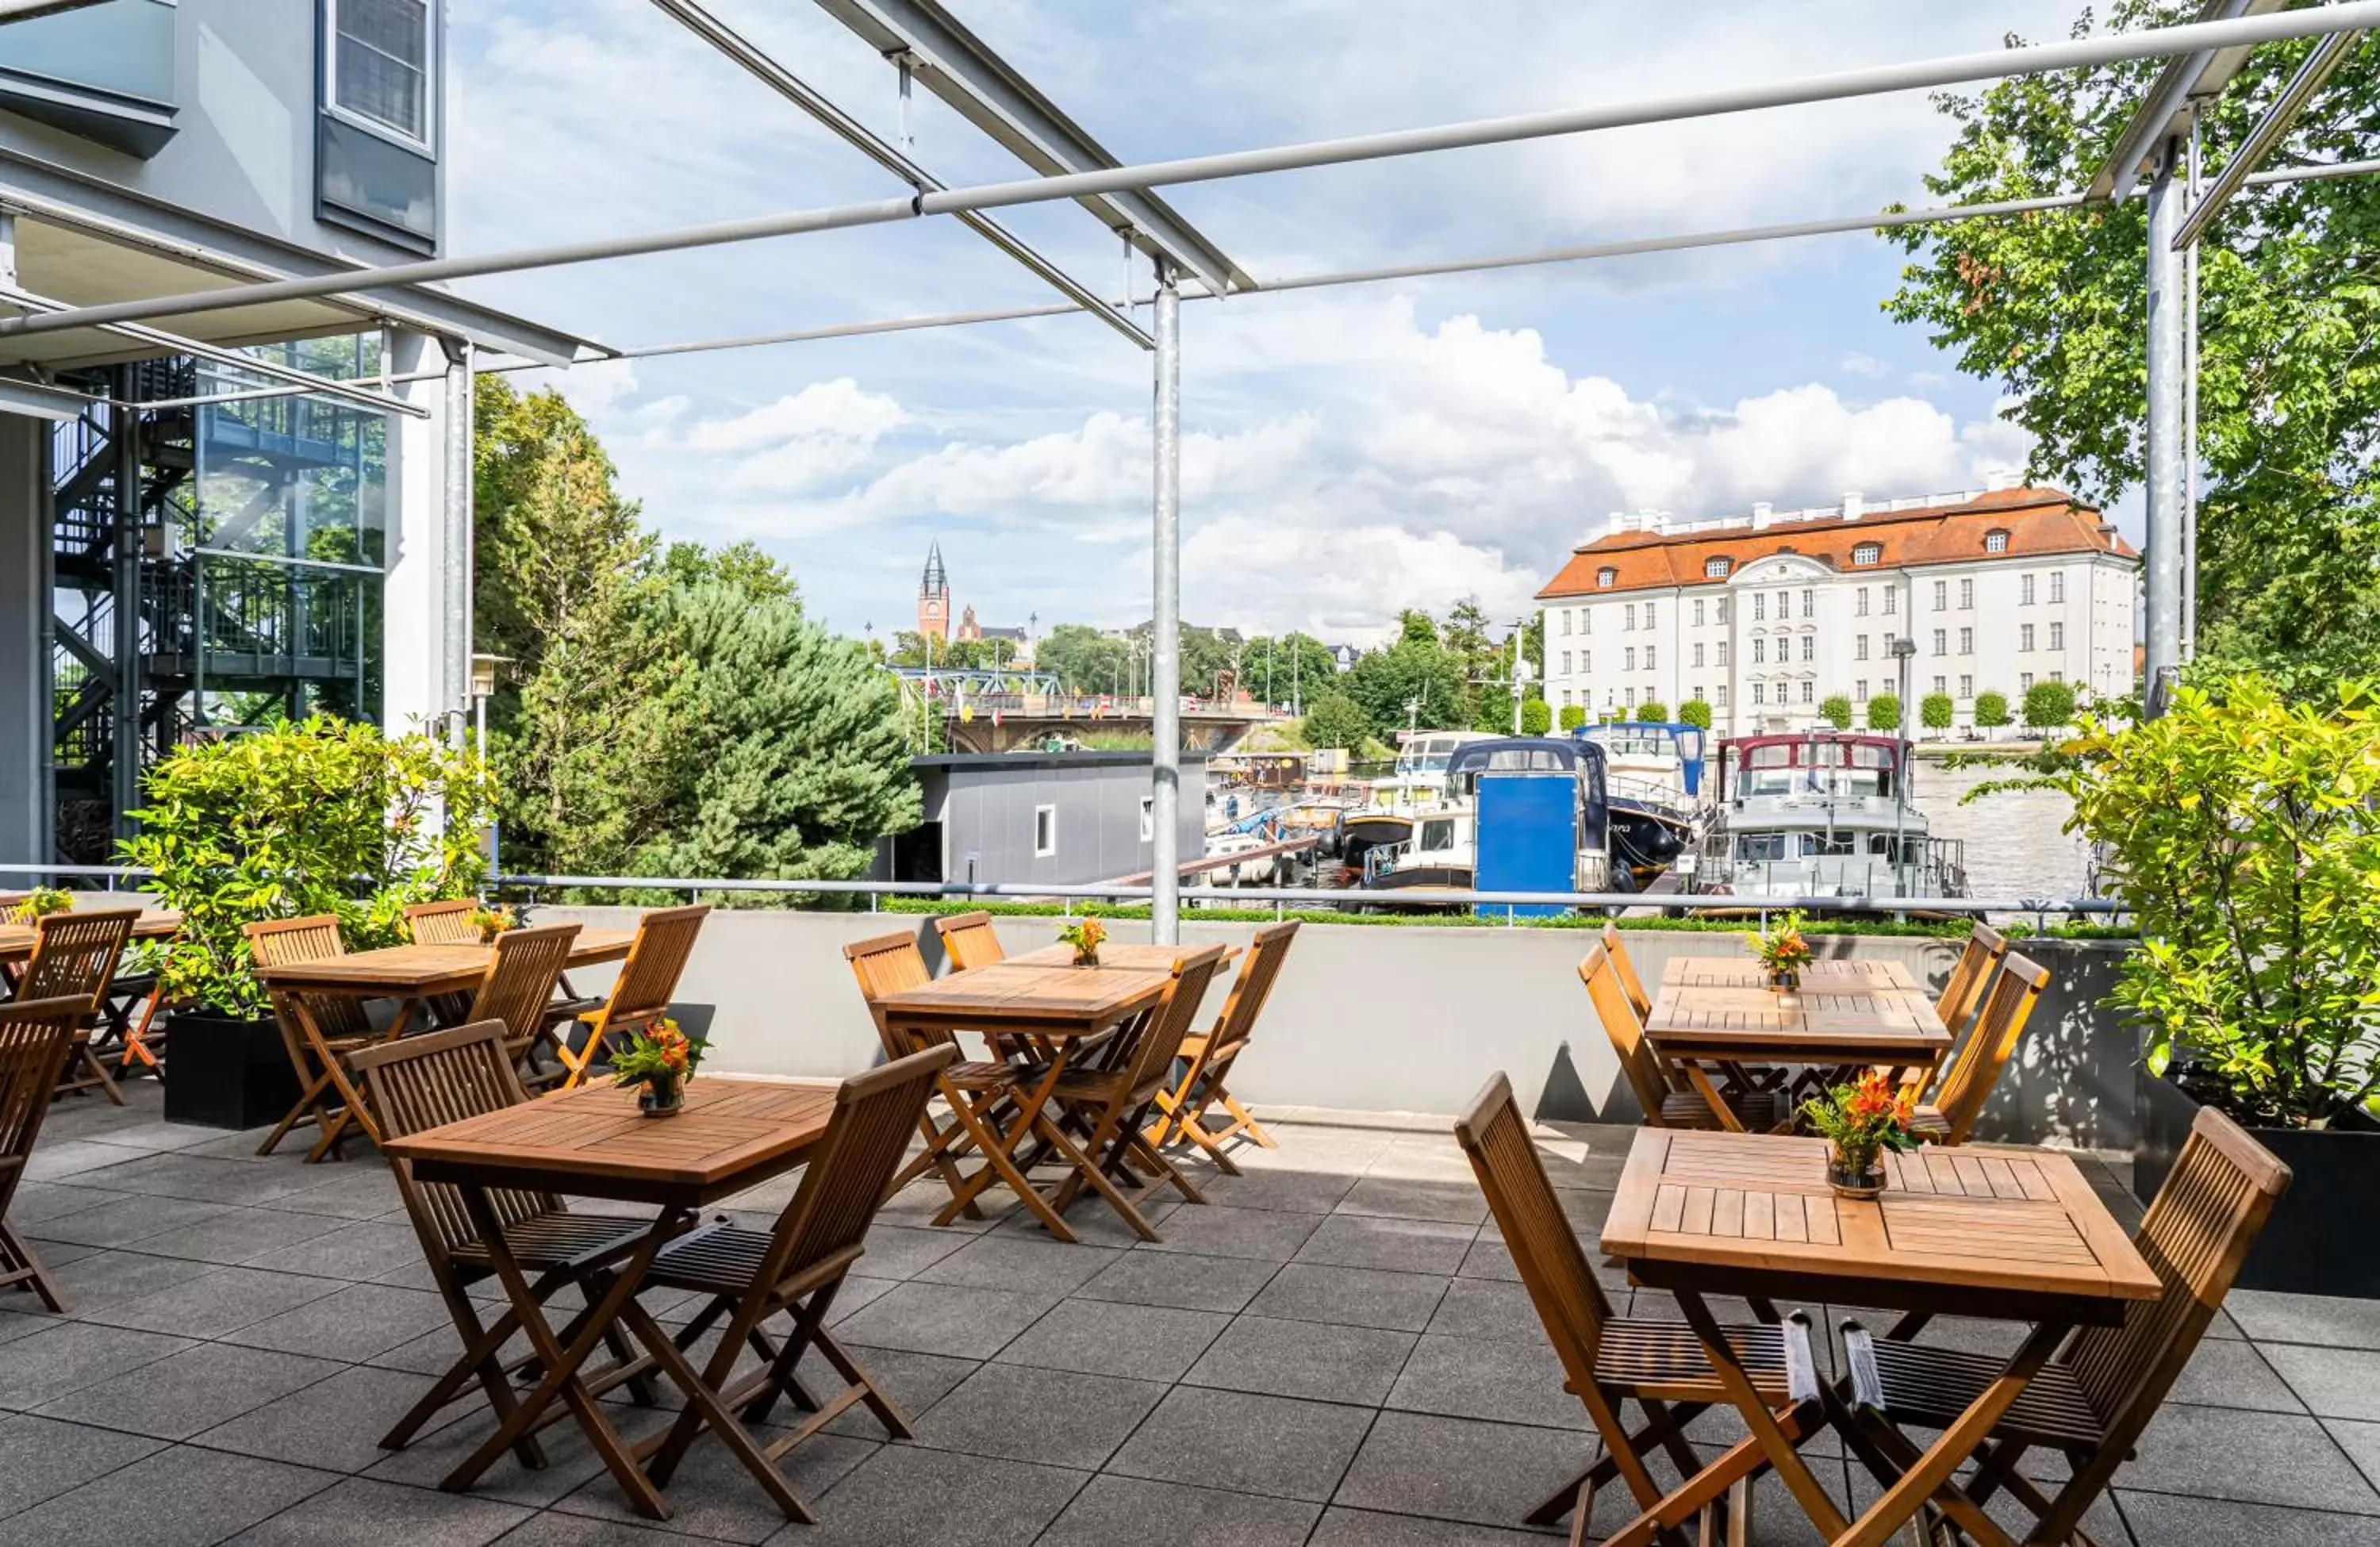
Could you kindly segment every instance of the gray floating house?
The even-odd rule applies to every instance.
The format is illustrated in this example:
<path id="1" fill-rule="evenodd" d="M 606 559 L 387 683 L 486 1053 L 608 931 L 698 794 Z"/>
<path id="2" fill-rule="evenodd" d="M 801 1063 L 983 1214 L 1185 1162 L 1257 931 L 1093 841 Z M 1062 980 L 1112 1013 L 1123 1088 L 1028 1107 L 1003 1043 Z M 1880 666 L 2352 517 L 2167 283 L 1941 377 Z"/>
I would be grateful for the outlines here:
<path id="1" fill-rule="evenodd" d="M 1147 872 L 1151 869 L 1154 833 L 1150 804 L 1150 759 L 1139 752 L 1065 752 L 1044 754 L 963 754 L 923 757 L 911 760 L 923 789 L 924 820 L 920 826 L 890 841 L 885 861 L 890 880 L 1064 884 L 1093 883 Z M 1184 862 L 1203 856 L 1206 757 L 1186 751 L 1181 759 L 1180 854 Z"/>

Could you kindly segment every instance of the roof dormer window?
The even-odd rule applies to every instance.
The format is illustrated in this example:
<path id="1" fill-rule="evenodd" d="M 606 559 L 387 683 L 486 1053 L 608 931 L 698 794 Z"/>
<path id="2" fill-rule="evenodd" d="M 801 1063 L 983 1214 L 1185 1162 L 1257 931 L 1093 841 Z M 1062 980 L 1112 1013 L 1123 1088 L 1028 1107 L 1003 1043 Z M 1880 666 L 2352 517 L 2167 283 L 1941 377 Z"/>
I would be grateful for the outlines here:
<path id="1" fill-rule="evenodd" d="M 1732 561 L 1726 557 L 1712 557 L 1706 560 L 1705 571 L 1706 579 L 1724 579 L 1730 574 Z"/>
<path id="2" fill-rule="evenodd" d="M 1986 552 L 1995 554 L 2005 553 L 2009 548 L 2010 533 L 2006 529 L 1995 529 L 1985 533 L 1984 545 Z"/>
<path id="3" fill-rule="evenodd" d="M 1876 542 L 1863 542 L 1855 546 L 1852 553 L 1852 565 L 1862 566 L 1876 565 L 1880 561 L 1881 554 L 1880 544 Z"/>
<path id="4" fill-rule="evenodd" d="M 1618 573 L 1615 567 L 1607 566 L 1598 570 L 1597 582 L 1599 588 L 1609 588 L 1616 584 Z"/>

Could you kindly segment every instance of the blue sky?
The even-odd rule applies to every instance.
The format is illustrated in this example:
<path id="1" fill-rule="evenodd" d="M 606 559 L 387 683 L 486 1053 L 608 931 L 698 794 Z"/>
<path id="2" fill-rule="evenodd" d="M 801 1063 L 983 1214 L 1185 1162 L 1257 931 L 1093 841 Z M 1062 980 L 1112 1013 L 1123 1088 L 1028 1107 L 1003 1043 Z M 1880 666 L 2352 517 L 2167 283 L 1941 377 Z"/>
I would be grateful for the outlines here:
<path id="1" fill-rule="evenodd" d="M 1405 605 L 1440 609 L 1468 593 L 1506 617 L 1616 508 L 1666 508 L 1683 516 L 1967 487 L 2024 457 L 2023 437 L 1996 418 L 1992 385 L 1958 377 L 1921 335 L 1881 317 L 1899 255 L 1869 236 L 1194 304 L 1184 309 L 1184 611 L 1196 620 L 1368 639 Z M 1093 321 L 1064 318 L 584 369 L 555 379 L 595 421 L 649 518 L 672 536 L 756 540 L 794 567 L 814 609 L 844 631 L 906 627 L 927 542 L 940 541 L 958 595 L 989 623 L 1132 622 L 1148 612 L 1148 358 Z M 958 14 L 1126 162 L 1390 128 L 1997 47 L 2003 32 L 2062 36 L 2080 8 L 2062 0 L 2003 0 L 1988 7 L 1874 0 L 1719 0 L 1667 8 L 1583 0 L 971 0 Z M 890 179 L 640 0 L 528 0 L 450 10 L 450 249 L 461 251 L 884 197 Z M 1256 277 L 1859 212 L 1922 193 L 1948 129 L 1919 93 L 1169 190 L 1170 201 Z M 931 221 L 470 282 L 471 293 L 617 345 L 1045 300 L 1050 292 L 952 221 Z M 715 12 L 883 134 L 897 122 L 893 72 L 813 6 L 713 0 Z M 1102 292 L 1123 283 L 1119 245 L 1089 215 L 1068 204 L 1008 211 L 1003 220 Z M 1014 177 L 1018 164 L 919 91 L 916 157 L 952 184 Z"/>

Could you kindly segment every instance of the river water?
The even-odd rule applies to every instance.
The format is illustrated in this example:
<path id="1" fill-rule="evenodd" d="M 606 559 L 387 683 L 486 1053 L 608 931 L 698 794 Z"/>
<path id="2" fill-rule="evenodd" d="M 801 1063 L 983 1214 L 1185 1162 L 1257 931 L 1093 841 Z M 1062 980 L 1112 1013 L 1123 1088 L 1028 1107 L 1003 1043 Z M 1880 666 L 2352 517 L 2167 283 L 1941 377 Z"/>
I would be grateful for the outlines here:
<path id="1" fill-rule="evenodd" d="M 1927 816 L 1931 836 L 1963 840 L 1969 895 L 1991 898 L 2070 898 L 2086 895 L 2087 850 L 2080 836 L 2062 830 L 2073 809 L 2064 795 L 2046 791 L 2000 792 L 1962 804 L 1962 798 L 1979 785 L 2013 776 L 2009 768 L 1949 768 L 1932 759 L 1918 759 L 1912 782 L 1913 804 Z"/>

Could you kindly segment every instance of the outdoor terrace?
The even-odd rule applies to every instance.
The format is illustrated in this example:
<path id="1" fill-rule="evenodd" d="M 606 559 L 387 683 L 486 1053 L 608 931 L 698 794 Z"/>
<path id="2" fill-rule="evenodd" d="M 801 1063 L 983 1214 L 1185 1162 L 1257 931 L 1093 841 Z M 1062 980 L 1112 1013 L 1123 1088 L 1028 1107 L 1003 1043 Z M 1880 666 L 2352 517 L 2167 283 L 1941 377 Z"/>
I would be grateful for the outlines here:
<path id="1" fill-rule="evenodd" d="M 123 1110 L 88 1097 L 60 1102 L 11 1213 L 58 1274 L 72 1310 L 49 1316 L 26 1294 L 0 1297 L 0 1541 L 570 1543 L 693 1538 L 749 1542 L 1093 1544 L 1165 1537 L 1208 1547 L 1523 1542 L 1519 1514 L 1585 1462 L 1593 1443 L 1445 1123 L 1408 1118 L 1278 1125 L 1279 1151 L 1243 1151 L 1244 1178 L 1196 1172 L 1211 1207 L 1152 1205 L 1165 1241 L 1137 1244 L 1104 1209 L 1075 1210 L 1083 1244 L 1052 1243 L 994 1193 L 982 1222 L 921 1228 L 945 1193 L 929 1179 L 884 1209 L 833 1317 L 840 1335 L 884 1381 L 916 1422 L 917 1442 L 890 1443 L 857 1412 L 790 1455 L 787 1469 L 824 1518 L 790 1526 L 719 1444 L 698 1443 L 670 1492 L 679 1512 L 664 1531 L 630 1524 L 623 1500 L 571 1424 L 545 1431 L 551 1467 L 532 1473 L 504 1458 L 468 1495 L 439 1492 L 435 1480 L 488 1424 L 475 1398 L 400 1455 L 374 1443 L 458 1348 L 389 1174 L 365 1145 L 342 1164 L 304 1165 L 298 1147 L 256 1159 L 259 1136 L 164 1125 L 154 1082 L 134 1082 Z M 2087 1529 L 2108 1547 L 2287 1542 L 2314 1547 L 2380 1541 L 2380 1305 L 2237 1291 Z M 1632 1136 L 1626 1127 L 1539 1129 L 1539 1148 L 1574 1224 L 1592 1245 Z M 1823 1434 L 1811 1446 L 1814 1469 L 1840 1503 L 1865 1500 L 1865 1476 Z M 1772 1479 L 1762 1483 L 1755 1541 L 1814 1540 Z M 2123 1164 L 2089 1160 L 2091 1182 L 2125 1224 L 2138 1219 Z M 790 1176 L 735 1201 L 763 1226 L 791 1190 Z M 1996 1340 L 2008 1329 L 1941 1322 L 1927 1339 Z M 1665 1295 L 1633 1291 L 1633 1315 L 1670 1315 Z M 621 1407 L 632 1437 L 661 1419 Z"/>

